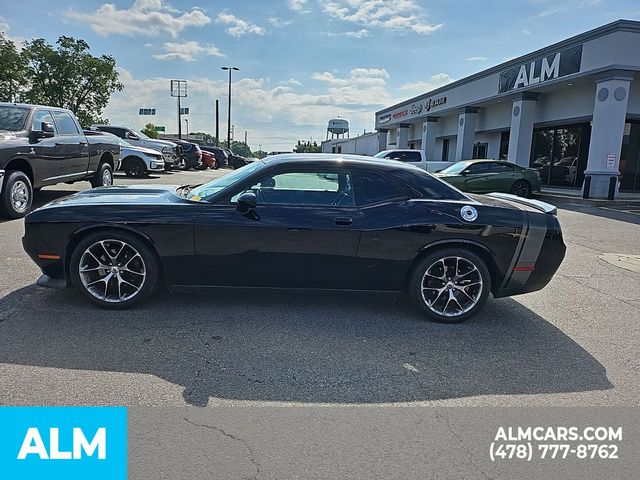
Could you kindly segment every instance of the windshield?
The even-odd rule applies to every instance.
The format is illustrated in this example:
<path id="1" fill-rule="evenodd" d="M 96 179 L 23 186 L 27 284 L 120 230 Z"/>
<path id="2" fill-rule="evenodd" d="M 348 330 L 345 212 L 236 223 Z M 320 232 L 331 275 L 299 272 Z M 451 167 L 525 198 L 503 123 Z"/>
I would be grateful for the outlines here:
<path id="1" fill-rule="evenodd" d="M 26 108 L 10 106 L 2 106 L 0 109 L 0 131 L 19 131 L 24 130 L 25 123 L 30 110 Z"/>
<path id="2" fill-rule="evenodd" d="M 468 166 L 468 162 L 458 162 L 440 171 L 439 173 L 448 174 L 458 174 Z"/>
<path id="3" fill-rule="evenodd" d="M 207 198 L 219 192 L 225 188 L 237 182 L 241 181 L 266 165 L 262 162 L 254 162 L 240 168 L 232 172 L 205 184 L 199 186 L 191 190 L 187 196 L 188 199 L 198 200 Z"/>
<path id="4" fill-rule="evenodd" d="M 384 158 L 388 151 L 382 151 L 374 155 L 374 158 Z"/>
<path id="5" fill-rule="evenodd" d="M 149 139 L 149 137 L 143 133 L 138 131 L 132 130 L 133 133 L 140 138 L 145 139 Z"/>

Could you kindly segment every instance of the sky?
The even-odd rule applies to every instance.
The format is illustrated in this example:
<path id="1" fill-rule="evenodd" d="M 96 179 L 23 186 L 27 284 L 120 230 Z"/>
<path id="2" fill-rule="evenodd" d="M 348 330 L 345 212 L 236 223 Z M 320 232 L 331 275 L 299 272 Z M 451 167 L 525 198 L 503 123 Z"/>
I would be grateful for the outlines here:
<path id="1" fill-rule="evenodd" d="M 34 38 L 44 38 L 53 44 L 61 34 L 87 40 L 93 54 L 114 56 L 124 90 L 113 95 L 102 116 L 112 123 L 140 129 L 147 123 L 165 126 L 168 134 L 177 132 L 176 100 L 170 96 L 170 79 L 187 79 L 188 96 L 181 104 L 189 108 L 188 131 L 215 133 L 215 99 L 220 101 L 220 138 L 226 138 L 228 74 L 220 66 L 237 66 L 239 71 L 233 72 L 232 119 L 235 140 L 243 140 L 246 130 L 249 145 L 255 150 L 290 151 L 299 140 L 325 140 L 328 119 L 339 117 L 349 120 L 352 136 L 374 129 L 375 111 L 571 36 L 618 19 L 640 20 L 640 5 L 637 0 L 522 0 L 518 1 L 476 0 L 194 0 L 59 0 L 53 3 L 34 0 L 0 0 L 0 29 L 17 43 Z M 138 116 L 139 108 L 156 108 L 156 116 Z"/>

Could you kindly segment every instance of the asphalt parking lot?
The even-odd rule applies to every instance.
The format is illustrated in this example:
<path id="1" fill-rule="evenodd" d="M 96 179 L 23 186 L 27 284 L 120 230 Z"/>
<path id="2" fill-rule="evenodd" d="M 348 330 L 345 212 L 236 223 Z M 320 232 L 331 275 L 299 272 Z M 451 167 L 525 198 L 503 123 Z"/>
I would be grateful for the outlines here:
<path id="1" fill-rule="evenodd" d="M 614 266 L 599 258 L 602 253 L 640 254 L 640 218 L 631 212 L 568 206 L 559 213 L 568 248 L 566 260 L 550 285 L 540 292 L 508 299 L 490 300 L 482 314 L 462 325 L 444 325 L 425 322 L 404 297 L 343 293 L 216 291 L 203 294 L 165 294 L 131 311 L 103 311 L 89 304 L 74 290 L 52 291 L 33 285 L 40 273 L 21 248 L 23 220 L 0 222 L 1 266 L 0 273 L 0 403 L 5 404 L 171 406 L 330 404 L 388 404 L 402 401 L 417 405 L 460 406 L 594 406 L 639 404 L 640 274 Z M 163 173 L 142 181 L 174 184 L 199 183 L 224 171 Z M 46 188 L 37 196 L 40 203 L 89 186 L 83 183 Z M 118 176 L 117 183 L 141 182 Z"/>

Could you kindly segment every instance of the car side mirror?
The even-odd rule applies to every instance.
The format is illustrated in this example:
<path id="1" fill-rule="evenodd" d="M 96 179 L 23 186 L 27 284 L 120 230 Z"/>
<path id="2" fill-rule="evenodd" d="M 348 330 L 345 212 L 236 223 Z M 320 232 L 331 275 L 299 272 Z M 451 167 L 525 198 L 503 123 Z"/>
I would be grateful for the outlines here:
<path id="1" fill-rule="evenodd" d="M 246 214 L 250 211 L 256 208 L 257 202 L 257 198 L 255 192 L 251 190 L 244 192 L 238 196 L 237 201 L 237 205 L 236 210 L 242 214 Z"/>
<path id="2" fill-rule="evenodd" d="M 468 170 L 464 170 L 459 173 L 463 176 L 467 176 L 470 172 Z"/>
<path id="3" fill-rule="evenodd" d="M 129 132 L 126 132 L 126 136 L 125 134 L 126 139 L 135 140 L 139 140 L 137 136 Z"/>
<path id="4" fill-rule="evenodd" d="M 34 140 L 45 138 L 51 138 L 55 136 L 54 128 L 52 123 L 46 122 L 41 122 L 40 130 L 33 130 L 30 132 L 31 136 Z"/>

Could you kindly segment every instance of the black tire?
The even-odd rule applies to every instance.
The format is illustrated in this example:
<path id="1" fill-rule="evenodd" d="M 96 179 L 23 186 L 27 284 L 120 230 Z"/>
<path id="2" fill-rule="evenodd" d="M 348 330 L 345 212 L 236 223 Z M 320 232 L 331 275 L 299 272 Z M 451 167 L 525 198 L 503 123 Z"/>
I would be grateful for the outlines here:
<path id="1" fill-rule="evenodd" d="M 485 262 L 473 252 L 463 248 L 450 247 L 436 250 L 420 260 L 415 267 L 409 279 L 408 291 L 412 301 L 430 320 L 442 323 L 456 323 L 463 322 L 477 313 L 484 305 L 491 290 L 491 277 Z M 448 280 L 440 280 L 435 277 L 439 272 Z M 448 301 L 452 294 L 455 300 L 455 304 Z M 480 284 L 473 284 L 478 280 Z"/>
<path id="2" fill-rule="evenodd" d="M 93 188 L 108 186 L 113 185 L 113 171 L 111 166 L 107 162 L 102 162 L 99 166 L 93 177 L 91 178 L 90 183 Z M 109 179 L 107 182 L 107 178 Z"/>
<path id="3" fill-rule="evenodd" d="M 4 180 L 2 190 L 0 194 L 0 214 L 4 217 L 15 219 L 24 217 L 30 210 L 33 200 L 33 189 L 29 177 L 24 173 L 20 171 L 7 171 Z"/>
<path id="4" fill-rule="evenodd" d="M 531 196 L 531 186 L 528 181 L 524 180 L 517 180 L 512 186 L 510 193 L 522 197 L 527 198 Z"/>
<path id="5" fill-rule="evenodd" d="M 142 177 L 147 175 L 148 173 L 146 165 L 140 158 L 130 157 L 123 160 L 123 169 L 126 175 L 130 177 Z"/>
<path id="6" fill-rule="evenodd" d="M 126 232 L 115 230 L 106 230 L 91 234 L 81 240 L 72 252 L 70 263 L 70 275 L 74 286 L 79 290 L 91 301 L 102 308 L 113 309 L 125 309 L 145 300 L 157 290 L 161 275 L 159 259 L 155 251 L 145 242 L 135 235 Z M 90 247 L 94 258 L 110 268 L 117 267 L 117 272 L 110 272 L 106 269 L 97 269 L 100 265 L 97 260 L 94 265 L 87 264 L 83 267 L 96 268 L 96 272 L 83 273 L 83 275 L 96 275 L 96 277 L 85 278 L 86 282 L 82 280 L 80 271 L 81 261 L 93 262 L 92 255 L 87 255 L 83 261 L 83 256 Z M 134 274 L 124 270 L 125 266 L 135 270 L 140 265 L 142 265 L 143 279 L 136 294 L 127 297 L 127 293 L 133 293 L 133 289 L 129 289 L 124 283 L 121 290 L 118 286 L 122 280 L 132 282 L 137 285 L 140 274 Z M 100 279 L 104 272 L 104 276 L 110 275 L 108 282 L 108 295 L 103 299 L 96 297 L 95 290 L 98 286 L 101 290 L 104 283 Z M 119 254 L 114 257 L 100 256 L 100 248 L 96 244 L 102 241 L 108 250 L 114 254 L 120 244 L 125 244 L 130 247 L 123 247 Z M 94 286 L 93 293 L 90 287 L 92 281 L 97 281 L 97 286 Z M 122 298 L 114 299 L 116 292 L 119 297 L 122 293 Z M 139 258 L 135 258 L 134 252 L 139 254 Z"/>

